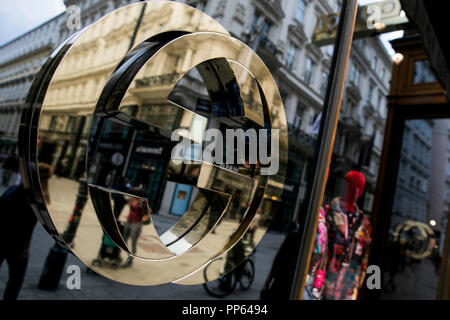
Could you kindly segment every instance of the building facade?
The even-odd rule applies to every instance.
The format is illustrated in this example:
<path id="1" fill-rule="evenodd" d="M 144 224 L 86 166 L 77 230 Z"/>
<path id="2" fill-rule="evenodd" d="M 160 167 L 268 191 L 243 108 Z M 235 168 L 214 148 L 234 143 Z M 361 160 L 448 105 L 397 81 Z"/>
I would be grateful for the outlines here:
<path id="1" fill-rule="evenodd" d="M 438 237 L 438 245 L 442 254 L 444 246 L 445 235 L 448 222 L 450 203 L 450 121 L 447 119 L 435 119 L 432 133 L 432 151 L 430 165 L 430 170 L 428 196 L 429 200 L 428 223 L 434 224 L 433 228 Z"/>
<path id="2" fill-rule="evenodd" d="M 320 117 L 330 69 L 333 46 L 319 47 L 311 41 L 318 18 L 339 11 L 340 0 L 244 0 L 184 0 L 183 2 L 205 12 L 223 25 L 233 36 L 238 38 L 254 49 L 270 69 L 279 87 L 285 107 L 288 120 L 290 157 L 283 201 L 274 224 L 275 228 L 282 229 L 293 217 L 293 213 L 301 204 L 305 195 L 307 172 L 311 166 L 317 134 L 317 124 Z M 383 45 L 376 37 L 355 41 L 352 49 L 341 113 L 325 200 L 329 201 L 334 196 L 343 195 L 345 188 L 344 176 L 350 170 L 355 169 L 363 172 L 367 179 L 367 188 L 362 200 L 363 208 L 370 211 L 381 151 L 386 113 L 386 98 L 391 74 L 391 59 Z M 0 153 L 13 153 L 16 145 L 20 114 L 23 108 L 26 94 L 34 76 L 50 53 L 76 30 L 67 25 L 68 16 L 64 13 L 20 37 L 0 46 Z M 85 145 L 90 124 L 89 119 L 82 123 L 73 123 L 69 117 L 54 117 L 48 115 L 42 119 L 48 127 L 45 139 L 52 142 L 45 147 L 52 156 L 47 160 L 56 166 L 60 163 L 78 162 L 82 165 L 82 150 Z M 55 102 L 63 98 L 78 95 L 79 101 L 70 107 L 81 107 L 89 102 L 89 93 L 101 90 L 109 70 L 92 70 L 89 77 L 84 83 L 66 80 L 66 85 L 62 80 L 60 89 L 53 92 Z M 199 77 L 194 72 L 182 79 L 173 92 L 173 99 L 198 111 L 208 107 L 208 97 Z M 65 0 L 66 7 L 79 6 L 81 27 L 88 25 L 112 10 L 138 0 L 91 0 L 87 1 Z M 80 60 L 71 62 L 95 66 L 95 61 L 99 56 L 125 50 L 127 45 L 121 42 L 119 29 L 115 39 L 96 39 L 93 45 L 92 55 L 88 49 L 79 56 Z M 79 173 L 75 166 L 66 165 L 72 168 L 71 172 L 64 171 L 64 167 L 56 168 L 58 174 L 76 179 Z M 118 171 L 116 175 L 127 174 L 132 179 L 139 171 L 137 162 L 128 169 Z M 173 199 L 178 186 L 166 187 L 164 199 Z M 116 136 L 123 137 L 122 145 L 127 145 L 128 133 L 116 132 Z M 172 211 L 168 205 L 162 211 Z M 127 19 L 125 14 L 117 19 Z M 105 147 L 112 146 L 105 141 Z"/>
<path id="3" fill-rule="evenodd" d="M 433 140 L 433 122 L 426 120 L 413 120 L 406 121 L 402 147 L 402 153 L 397 181 L 397 189 L 393 209 L 397 218 L 404 220 L 413 220 L 428 223 L 429 215 L 429 211 L 428 190 L 432 190 L 429 186 L 438 185 L 435 183 L 430 184 L 430 176 L 432 152 Z"/>
<path id="4" fill-rule="evenodd" d="M 0 152 L 5 153 L 13 153 L 17 142 L 17 137 L 20 120 L 20 116 L 25 104 L 25 99 L 34 77 L 40 69 L 48 57 L 60 40 L 59 30 L 65 19 L 65 15 L 62 14 L 26 33 L 20 37 L 5 44 L 0 47 Z"/>

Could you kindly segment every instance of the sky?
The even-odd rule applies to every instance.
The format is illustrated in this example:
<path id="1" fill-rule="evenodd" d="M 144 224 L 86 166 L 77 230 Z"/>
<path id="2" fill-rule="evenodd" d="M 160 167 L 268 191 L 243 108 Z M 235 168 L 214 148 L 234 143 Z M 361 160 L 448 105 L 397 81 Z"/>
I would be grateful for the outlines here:
<path id="1" fill-rule="evenodd" d="M 66 10 L 62 0 L 0 0 L 0 45 L 2 45 L 34 28 Z"/>
<path id="2" fill-rule="evenodd" d="M 62 0 L 0 0 L 0 45 L 1 45 L 21 35 L 66 10 Z M 381 38 L 385 46 L 392 55 L 394 52 L 388 41 L 402 36 L 402 32 L 396 32 L 382 35 Z M 363 5 L 370 3 L 380 1 L 378 0 L 360 0 L 359 3 Z"/>

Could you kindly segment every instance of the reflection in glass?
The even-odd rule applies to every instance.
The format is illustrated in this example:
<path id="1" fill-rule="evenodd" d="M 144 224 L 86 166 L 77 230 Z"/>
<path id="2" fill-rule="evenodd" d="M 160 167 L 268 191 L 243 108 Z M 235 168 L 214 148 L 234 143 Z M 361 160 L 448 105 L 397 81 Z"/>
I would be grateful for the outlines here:
<path id="1" fill-rule="evenodd" d="M 414 62 L 414 69 L 413 84 L 426 83 L 431 82 L 435 82 L 437 81 L 436 77 L 434 73 L 431 69 L 431 66 L 429 60 L 419 60 Z"/>
<path id="2" fill-rule="evenodd" d="M 390 224 L 388 244 L 384 254 L 384 283 L 382 287 L 382 299 L 436 299 L 440 276 L 444 241 L 447 228 L 450 199 L 450 154 L 449 150 L 450 144 L 449 135 L 450 123 L 448 119 L 436 119 L 432 120 L 410 120 L 405 122 L 405 126 L 395 196 Z"/>
<path id="3" fill-rule="evenodd" d="M 35 88 L 31 105 L 41 107 L 28 113 L 30 125 L 23 129 L 26 162 L 43 161 L 55 169 L 56 178 L 38 178 L 31 162 L 26 164 L 28 177 L 46 226 L 56 237 L 60 237 L 83 262 L 98 273 L 115 280 L 134 285 L 150 285 L 178 281 L 182 284 L 196 284 L 204 282 L 203 268 L 213 259 L 221 257 L 222 264 L 208 270 L 214 279 L 237 266 L 261 240 L 280 200 L 287 160 L 286 120 L 280 95 L 269 71 L 258 57 L 241 42 L 229 36 L 221 26 L 201 12 L 176 2 L 140 2 L 112 13 L 77 34 L 52 55 L 52 65 L 42 73 L 44 87 Z M 208 163 L 201 158 L 204 132 L 210 127 L 223 133 L 227 128 L 258 129 L 278 129 L 280 133 L 280 153 L 271 155 L 281 163 L 278 174 L 271 176 L 260 175 L 265 164 L 250 164 L 247 156 L 242 163 L 230 165 Z M 166 209 L 170 212 L 179 212 L 181 218 L 166 230 L 159 229 L 151 216 Z M 192 81 L 192 77 L 185 76 L 195 68 L 198 80 L 205 85 L 198 93 L 188 89 L 190 96 L 181 93 L 184 87 L 178 84 Z M 171 151 L 179 142 L 172 139 L 172 132 L 178 129 L 179 137 L 188 141 L 189 146 L 182 145 L 182 160 L 171 160 Z M 85 63 L 79 63 L 84 53 L 92 58 Z M 165 209 L 164 202 L 174 193 L 178 194 L 166 202 L 173 206 Z M 231 148 L 233 156 L 240 150 Z M 247 150 L 251 141 L 244 141 Z M 122 14 L 126 19 L 115 19 Z"/>

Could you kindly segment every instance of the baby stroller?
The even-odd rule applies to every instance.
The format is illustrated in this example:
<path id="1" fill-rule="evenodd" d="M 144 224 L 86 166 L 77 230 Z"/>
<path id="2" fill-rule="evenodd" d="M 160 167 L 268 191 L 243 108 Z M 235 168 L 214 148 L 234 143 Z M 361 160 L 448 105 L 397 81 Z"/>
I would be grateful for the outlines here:
<path id="1" fill-rule="evenodd" d="M 122 259 L 120 256 L 120 248 L 105 234 L 103 234 L 101 247 L 98 255 L 96 259 L 91 263 L 95 266 L 100 266 L 105 265 L 115 269 L 118 268 L 122 261 Z M 118 221 L 118 225 L 120 233 L 123 234 L 124 227 L 123 224 Z"/>

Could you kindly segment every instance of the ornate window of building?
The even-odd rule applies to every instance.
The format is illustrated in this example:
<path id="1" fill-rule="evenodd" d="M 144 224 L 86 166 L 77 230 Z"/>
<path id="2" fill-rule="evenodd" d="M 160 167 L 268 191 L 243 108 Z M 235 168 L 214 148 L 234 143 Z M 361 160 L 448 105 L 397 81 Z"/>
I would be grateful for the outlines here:
<path id="1" fill-rule="evenodd" d="M 301 113 L 300 115 L 298 109 L 296 114 L 295 114 L 293 126 L 295 127 L 293 128 L 299 129 L 301 127 L 301 123 L 302 115 Z"/>
<path id="2" fill-rule="evenodd" d="M 329 76 L 327 72 L 322 72 L 321 82 L 321 86 L 320 93 L 322 97 L 325 97 L 328 83 L 328 80 Z"/>
<path id="3" fill-rule="evenodd" d="M 253 17 L 251 26 L 250 31 L 250 32 L 254 32 L 258 30 L 258 26 L 260 18 L 260 14 L 259 12 L 255 10 Z"/>
<path id="4" fill-rule="evenodd" d="M 430 64 L 428 60 L 419 60 L 414 62 L 414 69 L 413 84 L 432 82 L 436 81 L 436 78 L 431 68 Z"/>
<path id="5" fill-rule="evenodd" d="M 409 145 L 410 131 L 408 128 L 405 128 L 403 139 L 403 142 L 402 147 L 403 151 L 407 152 L 408 150 Z"/>
<path id="6" fill-rule="evenodd" d="M 236 9 L 233 18 L 235 20 L 242 25 L 245 25 L 246 19 L 246 8 L 244 4 L 240 3 L 239 2 L 236 6 Z"/>
<path id="7" fill-rule="evenodd" d="M 382 135 L 377 127 L 375 127 L 374 130 L 374 145 L 378 148 L 380 148 L 382 145 Z"/>
<path id="8" fill-rule="evenodd" d="M 296 60 L 297 50 L 297 48 L 295 44 L 291 42 L 290 43 L 287 52 L 285 61 L 285 65 L 288 70 L 292 70 L 292 68 Z"/>
<path id="9" fill-rule="evenodd" d="M 333 55 L 334 49 L 334 45 L 329 45 L 325 47 L 325 51 L 327 55 L 328 54 L 331 57 Z"/>
<path id="10" fill-rule="evenodd" d="M 266 20 L 271 22 L 271 24 L 278 25 L 283 19 L 285 17 L 281 3 L 283 1 L 277 0 L 253 0 L 252 3 L 254 6 L 255 10 L 263 14 Z M 226 1 L 221 1 L 222 4 Z"/>
<path id="11" fill-rule="evenodd" d="M 413 186 L 415 181 L 414 175 L 413 173 L 410 177 L 410 186 Z"/>
<path id="12" fill-rule="evenodd" d="M 360 81 L 361 73 L 361 72 L 357 66 L 353 63 L 351 67 L 350 78 L 350 82 L 358 86 Z"/>
<path id="13" fill-rule="evenodd" d="M 270 29 L 271 29 L 271 24 L 269 22 L 265 21 L 264 22 L 262 30 L 262 33 L 263 37 L 268 37 Z"/>
<path id="14" fill-rule="evenodd" d="M 296 129 L 300 129 L 301 128 L 302 120 L 304 116 L 306 108 L 304 104 L 299 101 L 297 103 L 296 113 L 294 118 L 294 122 L 293 124 Z"/>
<path id="15" fill-rule="evenodd" d="M 288 95 L 288 93 L 283 89 L 281 88 L 279 89 L 281 98 L 284 106 L 285 104 L 286 106 L 286 102 Z"/>
<path id="16" fill-rule="evenodd" d="M 313 62 L 311 58 L 307 58 L 306 61 L 304 77 L 304 82 L 308 85 L 310 85 L 312 80 L 315 68 L 315 64 Z"/>
<path id="17" fill-rule="evenodd" d="M 349 99 L 347 105 L 348 103 L 347 110 L 347 116 L 353 117 L 352 116 L 356 115 L 357 111 L 357 106 L 355 102 L 353 100 Z"/>
<path id="18" fill-rule="evenodd" d="M 305 1 L 303 0 L 298 0 L 295 17 L 296 21 L 300 23 L 301 24 L 303 24 L 304 20 L 306 5 Z"/>
<path id="19" fill-rule="evenodd" d="M 257 11 L 255 11 L 253 18 L 251 27 L 250 32 L 253 33 L 260 33 L 262 37 L 262 38 L 267 37 L 270 31 L 271 27 L 271 23 L 267 21 L 267 19 L 261 14 Z"/>
<path id="20" fill-rule="evenodd" d="M 375 71 L 377 67 L 378 61 L 378 57 L 375 56 L 371 62 L 371 69 Z"/>
<path id="21" fill-rule="evenodd" d="M 255 32 L 258 31 L 259 27 L 260 22 L 261 24 L 260 18 L 261 20 L 261 14 L 257 11 L 255 10 L 252 21 L 251 30 L 251 32 Z"/>
<path id="22" fill-rule="evenodd" d="M 381 110 L 383 99 L 383 95 L 381 91 L 379 91 L 378 94 L 377 109 L 381 114 Z"/>
<path id="23" fill-rule="evenodd" d="M 368 99 L 369 103 L 372 103 L 373 95 L 375 87 L 373 83 L 371 83 L 369 84 L 369 88 Z"/>

